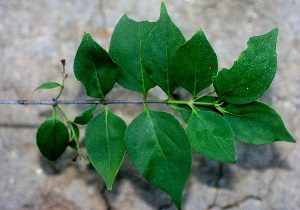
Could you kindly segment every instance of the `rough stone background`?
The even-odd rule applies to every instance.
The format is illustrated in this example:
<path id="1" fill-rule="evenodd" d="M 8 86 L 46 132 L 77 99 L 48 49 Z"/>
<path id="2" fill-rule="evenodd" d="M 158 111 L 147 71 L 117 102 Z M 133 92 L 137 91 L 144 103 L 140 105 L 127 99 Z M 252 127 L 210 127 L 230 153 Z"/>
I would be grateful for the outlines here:
<path id="1" fill-rule="evenodd" d="M 260 100 L 272 106 L 282 117 L 289 131 L 298 142 L 294 144 L 282 142 L 260 146 L 245 145 L 237 140 L 237 164 L 231 164 L 214 162 L 194 153 L 192 170 L 183 194 L 183 209 L 300 209 L 300 128 L 300 4 L 300 0 L 275 0 L 271 1 L 251 0 L 184 0 L 166 0 L 166 5 L 171 16 L 188 40 L 199 28 L 204 30 L 218 57 L 220 67 L 230 68 L 241 52 L 245 49 L 249 37 L 266 33 L 277 26 L 280 31 L 278 41 L 278 67 L 277 74 L 270 88 Z M 29 0 L 14 0 L 8 1 L 0 0 L 0 100 L 35 99 L 51 99 L 57 95 L 56 91 L 43 90 L 32 92 L 38 85 L 48 81 L 60 82 L 61 58 L 66 58 L 69 77 L 66 83 L 66 89 L 60 99 L 86 99 L 83 89 L 72 73 L 73 59 L 84 32 L 90 32 L 93 36 L 104 48 L 108 49 L 111 35 L 116 24 L 124 13 L 136 20 L 145 20 L 156 21 L 159 16 L 160 1 L 132 0 L 92 0 L 88 1 L 80 0 L 51 1 Z M 101 177 L 91 168 L 87 167 L 83 161 L 72 162 L 75 153 L 69 149 L 58 162 L 51 163 L 40 156 L 35 141 L 36 130 L 40 124 L 51 115 L 51 106 L 43 106 L 0 105 L 0 209 L 152 209 L 176 209 L 168 195 L 147 183 L 134 167 L 127 156 L 115 181 L 112 192 L 108 192 Z M 127 124 L 142 111 L 142 106 L 126 105 L 111 105 L 112 111 L 123 118 Z M 116 85 L 115 90 L 109 94 L 107 98 L 132 99 L 140 99 L 141 95 L 124 89 Z M 82 110 L 90 106 L 66 105 L 62 107 L 72 120 Z M 150 91 L 150 98 L 164 99 L 165 95 L 156 87 Z M 170 110 L 165 106 L 154 106 L 153 109 Z M 178 94 L 184 99 L 186 92 L 179 89 Z"/>

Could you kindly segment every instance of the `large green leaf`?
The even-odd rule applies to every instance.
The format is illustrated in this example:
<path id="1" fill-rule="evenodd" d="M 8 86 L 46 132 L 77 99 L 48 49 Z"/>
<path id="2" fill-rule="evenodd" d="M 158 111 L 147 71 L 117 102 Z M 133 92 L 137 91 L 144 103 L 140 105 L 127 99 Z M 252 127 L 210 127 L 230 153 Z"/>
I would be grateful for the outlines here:
<path id="1" fill-rule="evenodd" d="M 112 188 L 113 181 L 121 165 L 125 152 L 125 148 L 124 139 L 125 131 L 127 126 L 123 120 L 109 111 L 108 106 L 105 106 L 105 110 L 90 120 L 87 126 L 85 134 L 85 147 L 86 147 L 88 156 L 92 164 L 97 171 L 104 179 L 108 190 L 111 190 Z"/>
<path id="2" fill-rule="evenodd" d="M 53 161 L 57 160 L 64 152 L 66 150 L 69 140 L 69 134 L 68 129 L 64 123 L 59 119 L 56 113 L 56 109 L 55 107 L 52 116 L 43 122 L 38 129 L 37 133 L 36 138 L 37 145 L 39 149 L 43 156 L 45 156 L 48 160 Z"/>
<path id="3" fill-rule="evenodd" d="M 126 150 L 130 158 L 141 174 L 152 184 L 168 193 L 172 198 L 179 209 L 181 208 L 181 203 L 182 193 L 191 169 L 191 147 L 184 129 L 177 119 L 171 114 L 163 112 L 152 111 L 146 108 L 139 116 L 134 119 L 128 127 L 125 136 L 125 142 Z"/>
<path id="4" fill-rule="evenodd" d="M 186 89 L 195 97 L 197 93 L 206 88 L 212 84 L 212 77 L 216 75 L 218 70 L 218 66 L 217 57 L 213 49 L 206 38 L 204 32 L 200 29 L 194 36 L 183 45 L 177 49 L 172 58 L 170 68 L 172 77 L 177 84 L 182 87 Z"/>
<path id="5" fill-rule="evenodd" d="M 247 105 L 229 105 L 224 109 L 220 109 L 226 119 L 230 125 L 232 129 L 235 136 L 240 140 L 246 143 L 253 144 L 264 144 L 271 143 L 277 141 L 282 141 L 295 142 L 295 139 L 290 135 L 285 126 L 281 118 L 274 109 L 263 103 L 259 102 L 254 102 Z"/>
<path id="6" fill-rule="evenodd" d="M 192 114 L 188 122 L 187 131 L 189 139 L 194 149 L 200 154 L 204 156 L 213 160 L 224 162 L 235 162 L 235 148 L 234 137 L 231 129 L 229 125 L 225 119 L 217 113 L 209 111 L 200 111 L 194 108 Z"/>
<path id="7" fill-rule="evenodd" d="M 160 18 L 147 39 L 144 51 L 144 65 L 146 70 L 149 74 L 151 79 L 156 84 L 170 97 L 172 92 L 178 87 L 175 83 L 171 78 L 170 71 L 169 67 L 170 67 L 171 58 L 174 53 L 178 48 L 180 46 L 186 42 L 185 38 L 180 30 L 172 21 L 169 15 L 168 15 L 166 7 L 164 3 L 162 3 L 161 6 Z"/>
<path id="8" fill-rule="evenodd" d="M 96 111 L 98 104 L 97 104 L 92 107 L 86 110 L 85 110 L 78 115 L 74 120 L 74 123 L 78 124 L 83 125 L 87 124 L 93 117 L 93 112 Z"/>
<path id="9" fill-rule="evenodd" d="M 142 63 L 143 53 L 144 48 L 146 40 L 151 31 L 156 24 L 148 21 L 137 22 L 127 17 L 127 15 L 123 15 L 123 16 L 120 20 L 116 26 L 112 35 L 109 52 L 114 61 L 117 63 L 120 68 L 120 75 L 118 81 L 119 84 L 125 88 L 143 93 L 145 97 L 150 89 L 156 85 L 150 80 L 149 74 L 145 70 Z"/>
<path id="10" fill-rule="evenodd" d="M 224 69 L 219 72 L 218 76 L 213 78 L 214 87 L 220 99 L 233 104 L 245 104 L 253 102 L 261 96 L 269 87 L 273 80 L 276 73 L 277 65 L 276 45 L 278 33 L 278 29 L 276 28 L 266 34 L 249 38 L 248 48 L 242 52 L 238 60 L 234 62 L 234 64 L 231 69 Z"/>
<path id="11" fill-rule="evenodd" d="M 113 62 L 111 58 L 108 54 L 98 43 L 94 41 L 92 37 L 89 33 L 85 33 L 76 54 L 74 62 L 74 73 L 77 80 L 80 81 L 85 88 L 88 96 L 104 99 L 106 94 L 111 91 L 118 77 L 119 73 L 119 69 L 117 65 Z"/>

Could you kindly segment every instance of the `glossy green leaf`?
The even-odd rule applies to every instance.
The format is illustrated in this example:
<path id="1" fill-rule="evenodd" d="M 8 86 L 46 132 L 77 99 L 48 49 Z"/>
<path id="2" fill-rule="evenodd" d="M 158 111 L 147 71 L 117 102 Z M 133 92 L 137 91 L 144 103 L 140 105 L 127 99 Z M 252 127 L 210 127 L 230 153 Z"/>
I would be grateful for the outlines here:
<path id="1" fill-rule="evenodd" d="M 273 80 L 276 73 L 277 65 L 277 60 L 276 45 L 278 33 L 278 29 L 276 28 L 266 34 L 249 38 L 248 48 L 242 52 L 238 60 L 234 62 L 234 64 L 231 69 L 224 69 L 219 72 L 218 76 L 213 78 L 214 87 L 220 99 L 232 104 L 245 104 L 253 102 L 261 96 L 269 87 Z"/>
<path id="2" fill-rule="evenodd" d="M 182 87 L 186 89 L 195 97 L 197 93 L 206 88 L 212 84 L 212 77 L 216 75 L 218 70 L 218 64 L 217 57 L 213 49 L 206 38 L 203 31 L 199 30 L 194 36 L 183 45 L 177 49 L 172 58 L 170 68 L 172 77 L 177 84 Z"/>
<path id="3" fill-rule="evenodd" d="M 54 107 L 54 111 L 51 117 L 46 120 L 42 123 L 38 129 L 37 133 L 36 138 L 37 145 L 39 149 L 43 156 L 45 156 L 48 160 L 53 161 L 57 160 L 64 152 L 66 150 L 69 140 L 69 134 L 68 129 L 64 123 L 59 119 L 56 113 L 56 109 Z"/>
<path id="4" fill-rule="evenodd" d="M 74 62 L 74 72 L 76 79 L 82 83 L 86 90 L 86 94 L 89 96 L 104 99 L 106 94 L 111 91 L 118 77 L 119 73 L 119 69 L 117 65 L 113 62 L 111 58 L 108 54 L 98 43 L 94 41 L 92 37 L 89 33 L 85 33 L 76 54 Z"/>
<path id="5" fill-rule="evenodd" d="M 235 148 L 234 137 L 231 129 L 229 125 L 225 119 L 217 113 L 209 111 L 201 111 L 194 109 L 188 122 L 187 131 L 189 139 L 194 149 L 200 154 L 208 158 L 216 161 L 227 162 L 235 162 Z"/>
<path id="6" fill-rule="evenodd" d="M 93 112 L 96 111 L 98 104 L 97 104 L 92 107 L 80 113 L 80 115 L 79 115 L 74 119 L 74 123 L 78 124 L 83 125 L 87 124 L 93 117 Z"/>
<path id="7" fill-rule="evenodd" d="M 156 84 L 170 97 L 172 92 L 179 86 L 171 79 L 169 65 L 170 67 L 171 58 L 174 53 L 178 48 L 180 46 L 186 42 L 185 38 L 180 30 L 172 21 L 169 15 L 168 15 L 166 7 L 164 3 L 162 3 L 161 6 L 160 18 L 147 39 L 144 51 L 144 65 L 146 70 L 149 74 L 151 79 Z"/>
<path id="8" fill-rule="evenodd" d="M 109 191 L 111 190 L 114 179 L 120 168 L 125 152 L 125 148 L 124 139 L 125 131 L 127 126 L 123 120 L 109 111 L 108 106 L 105 106 L 105 110 L 90 120 L 87 126 L 85 134 L 85 145 L 89 159 L 96 170 L 103 178 Z"/>
<path id="9" fill-rule="evenodd" d="M 125 144 L 128 155 L 141 174 L 145 177 L 148 182 L 168 193 L 172 198 L 179 209 L 181 208 L 181 203 L 182 193 L 191 169 L 191 147 L 184 129 L 177 119 L 171 114 L 163 112 L 152 111 L 146 108 L 139 116 L 134 119 L 128 127 L 125 136 Z"/>
<path id="10" fill-rule="evenodd" d="M 51 89 L 61 86 L 61 85 L 55 82 L 47 82 L 41 85 L 37 88 L 33 91 L 35 91 L 39 89 Z"/>
<path id="11" fill-rule="evenodd" d="M 72 123 L 70 126 L 71 126 L 71 139 L 68 143 L 68 146 L 72 147 L 73 149 L 77 149 L 76 139 L 76 137 L 78 142 L 80 134 L 80 133 L 79 129 L 77 125 Z M 73 131 L 74 129 L 74 133 Z"/>
<path id="12" fill-rule="evenodd" d="M 295 139 L 290 135 L 285 126 L 281 118 L 274 109 L 263 103 L 259 102 L 255 102 L 247 105 L 230 105 L 225 108 L 220 110 L 230 125 L 232 129 L 235 136 L 240 140 L 246 143 L 253 144 L 266 144 L 271 143 L 276 141 L 280 141 L 295 142 Z"/>
<path id="13" fill-rule="evenodd" d="M 146 40 L 151 31 L 156 24 L 148 21 L 137 22 L 127 17 L 127 15 L 123 15 L 123 16 L 120 20 L 116 26 L 112 35 L 109 52 L 114 61 L 117 63 L 120 68 L 120 75 L 118 81 L 119 84 L 125 88 L 143 93 L 144 96 L 146 96 L 149 90 L 155 86 L 155 85 L 151 80 L 142 63 L 143 53 L 144 48 Z"/>
<path id="14" fill-rule="evenodd" d="M 192 109 L 187 105 L 174 104 L 170 104 L 170 108 L 171 107 L 177 111 L 178 111 L 180 115 L 185 123 L 188 123 L 188 121 L 192 113 Z M 207 96 L 200 99 L 196 101 L 198 102 L 205 103 L 213 103 L 217 101 L 217 97 Z M 212 107 L 207 106 L 203 106 L 197 105 L 196 108 L 201 111 L 217 111 Z"/>

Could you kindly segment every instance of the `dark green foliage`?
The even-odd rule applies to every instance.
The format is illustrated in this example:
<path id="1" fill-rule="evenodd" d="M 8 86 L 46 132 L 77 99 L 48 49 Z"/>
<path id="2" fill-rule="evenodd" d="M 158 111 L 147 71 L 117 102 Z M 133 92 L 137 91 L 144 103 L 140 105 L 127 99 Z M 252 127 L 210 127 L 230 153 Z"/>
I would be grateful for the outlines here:
<path id="1" fill-rule="evenodd" d="M 273 80 L 276 73 L 277 65 L 277 60 L 276 45 L 278 33 L 278 29 L 276 28 L 266 34 L 250 38 L 247 49 L 241 54 L 239 58 L 234 64 L 231 69 L 224 69 L 219 72 L 218 76 L 213 78 L 214 87 L 220 99 L 233 104 L 245 104 L 253 102 L 261 96 L 269 87 Z"/>
<path id="2" fill-rule="evenodd" d="M 120 75 L 118 81 L 119 84 L 126 88 L 130 90 L 141 92 L 145 97 L 149 90 L 156 85 L 151 81 L 149 76 L 144 67 L 142 62 L 144 49 L 147 38 L 150 33 L 155 25 L 156 24 L 148 21 L 137 22 L 127 17 L 125 14 L 120 20 L 116 26 L 113 33 L 111 40 L 109 52 L 114 61 L 117 63 L 120 68 Z"/>
<path id="3" fill-rule="evenodd" d="M 74 73 L 76 77 L 84 86 L 88 96 L 100 98 L 105 106 L 105 110 L 93 118 L 93 112 L 97 109 L 96 105 L 82 112 L 73 121 L 69 120 L 60 108 L 55 105 L 53 115 L 40 126 L 37 133 L 37 144 L 42 154 L 50 160 L 56 160 L 65 150 L 68 145 L 76 150 L 78 156 L 85 157 L 81 154 L 78 142 L 79 136 L 79 130 L 76 124 L 83 125 L 88 124 L 85 133 L 85 144 L 88 156 L 93 166 L 103 178 L 108 189 L 111 190 L 114 179 L 122 163 L 126 150 L 132 162 L 143 176 L 153 185 L 163 190 L 170 195 L 179 209 L 181 208 L 182 194 L 191 169 L 191 146 L 200 154 L 208 158 L 218 161 L 235 163 L 235 147 L 234 136 L 244 142 L 252 144 L 264 144 L 279 141 L 296 142 L 286 129 L 281 118 L 271 107 L 256 100 L 268 89 L 275 75 L 277 66 L 276 43 L 279 29 L 274 29 L 264 35 L 253 37 L 248 41 L 248 47 L 230 69 L 223 69 L 218 73 L 218 61 L 215 53 L 201 29 L 187 42 L 179 29 L 172 21 L 167 12 L 166 5 L 162 3 L 159 21 L 152 23 L 147 21 L 137 22 L 124 15 L 117 24 L 111 39 L 109 54 L 93 40 L 90 34 L 85 33 L 74 60 Z M 132 121 L 128 127 L 122 119 L 110 112 L 105 96 L 113 87 L 116 81 L 123 87 L 133 91 L 141 92 L 144 96 L 143 100 L 144 111 Z M 183 120 L 187 125 L 187 132 L 175 117 L 168 113 L 149 110 L 146 99 L 148 91 L 156 85 L 167 94 L 167 100 L 158 102 L 167 104 L 179 112 Z M 189 91 L 192 95 L 191 99 L 186 101 L 174 101 L 170 100 L 172 92 L 179 86 Z M 56 114 L 56 107 L 61 111 L 71 128 L 71 140 L 67 128 L 58 118 Z M 196 96 L 199 92 L 213 84 L 217 96 L 209 96 L 215 91 Z M 36 89 L 61 87 L 61 93 L 64 86 L 57 83 L 46 83 Z"/>
<path id="4" fill-rule="evenodd" d="M 194 98 L 197 94 L 197 93 L 206 88 L 212 84 L 212 77 L 216 75 L 218 70 L 217 56 L 206 38 L 203 31 L 200 30 L 188 41 L 177 50 L 174 55 L 171 61 L 171 66 L 170 66 L 172 77 L 177 84 L 182 87 L 188 90 Z"/>
<path id="5" fill-rule="evenodd" d="M 92 107 L 80 113 L 80 115 L 79 115 L 74 119 L 74 123 L 82 125 L 86 125 L 93 117 L 93 112 L 96 111 L 98 105 L 97 104 Z"/>
<path id="6" fill-rule="evenodd" d="M 56 160 L 63 154 L 67 147 L 69 140 L 69 134 L 68 130 L 66 126 L 58 117 L 56 113 L 56 109 L 54 109 L 52 116 L 42 123 L 39 128 L 37 132 L 36 141 L 37 141 L 37 145 L 40 151 L 47 159 L 52 161 Z"/>
<path id="7" fill-rule="evenodd" d="M 230 105 L 225 108 L 220 110 L 224 115 L 225 119 L 229 122 L 230 126 L 231 126 L 235 136 L 240 140 L 246 143 L 253 144 L 264 144 L 271 143 L 275 141 L 282 141 L 295 142 L 295 139 L 288 133 L 280 116 L 272 108 L 265 104 L 260 102 L 255 102 L 250 104 L 244 105 Z"/>
<path id="8" fill-rule="evenodd" d="M 134 119 L 128 127 L 125 138 L 126 152 L 127 150 L 128 155 L 141 174 L 152 184 L 168 193 L 172 198 L 179 209 L 181 206 L 181 199 L 183 190 L 191 169 L 191 147 L 184 129 L 177 119 L 169 113 L 152 111 L 146 108 L 144 112 Z"/>
<path id="9" fill-rule="evenodd" d="M 108 54 L 98 43 L 94 41 L 92 37 L 89 33 L 85 33 L 82 40 L 75 57 L 74 64 L 74 73 L 77 79 L 82 83 L 86 90 L 87 95 L 93 97 L 100 98 L 104 100 L 106 94 L 111 91 L 117 79 L 119 74 L 119 70 L 116 64 L 112 60 Z"/>
<path id="10" fill-rule="evenodd" d="M 111 190 L 112 188 L 113 181 L 121 165 L 125 152 L 125 148 L 124 139 L 125 131 L 127 127 L 124 121 L 119 117 L 115 115 L 109 111 L 108 106 L 106 106 L 104 111 L 99 114 L 92 119 L 88 124 L 86 130 L 85 140 L 85 144 L 87 151 L 89 157 L 92 164 L 99 174 L 102 176 L 106 183 L 108 190 Z"/>

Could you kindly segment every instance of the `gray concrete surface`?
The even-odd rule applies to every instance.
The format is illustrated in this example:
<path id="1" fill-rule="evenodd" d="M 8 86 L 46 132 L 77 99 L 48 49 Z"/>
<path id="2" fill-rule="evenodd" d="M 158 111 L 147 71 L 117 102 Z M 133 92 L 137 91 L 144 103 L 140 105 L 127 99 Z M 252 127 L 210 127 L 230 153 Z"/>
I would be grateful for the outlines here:
<path id="1" fill-rule="evenodd" d="M 246 145 L 237 141 L 237 164 L 218 163 L 194 154 L 192 170 L 183 194 L 183 208 L 188 210 L 207 209 L 300 209 L 300 131 L 299 127 L 300 123 L 300 0 L 272 1 L 250 0 L 205 0 L 201 1 L 191 0 L 166 0 L 166 5 L 172 18 L 188 39 L 198 30 L 202 29 L 215 50 L 219 60 L 219 66 L 229 68 L 245 48 L 248 37 L 265 33 L 274 28 L 279 27 L 278 50 L 278 68 L 276 77 L 270 88 L 260 100 L 274 107 L 282 117 L 288 129 L 298 142 L 295 144 L 279 142 L 270 145 L 256 146 Z M 27 0 L 14 0 L 8 1 L 0 0 L 0 100 L 35 99 L 50 99 L 57 95 L 56 91 L 43 90 L 32 92 L 38 85 L 48 81 L 60 81 L 60 58 L 66 58 L 69 77 L 66 83 L 66 89 L 60 99 L 86 99 L 83 89 L 72 73 L 73 60 L 84 31 L 89 32 L 104 48 L 108 49 L 112 32 L 120 17 L 125 13 L 133 19 L 156 21 L 159 16 L 160 1 L 133 0 L 125 1 L 92 0 L 88 1 L 78 0 L 53 1 Z M 128 157 L 126 156 L 111 192 L 107 191 L 101 177 L 92 169 L 86 166 L 82 161 L 72 162 L 75 153 L 69 149 L 58 162 L 50 163 L 40 156 L 35 141 L 35 136 L 38 125 L 51 115 L 51 106 L 41 106 L 0 105 L 0 209 L 151 209 L 175 209 L 169 196 L 160 190 L 148 184 L 133 166 Z M 126 105 L 111 105 L 112 111 L 123 118 L 127 124 L 142 111 L 142 106 Z M 111 99 L 140 99 L 142 95 L 125 90 L 116 85 L 116 89 L 107 96 Z M 88 106 L 65 105 L 61 107 L 69 114 L 71 119 L 79 112 Z M 150 93 L 150 98 L 164 99 L 165 95 L 156 87 Z M 153 109 L 168 110 L 167 106 L 154 106 Z M 184 98 L 187 91 L 179 90 L 180 97 Z"/>

